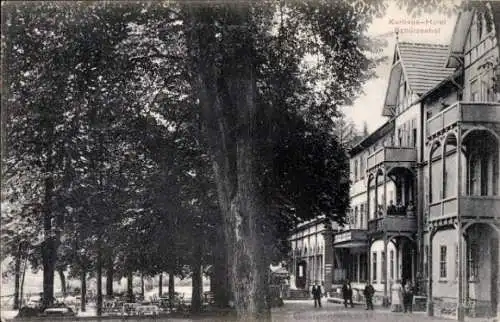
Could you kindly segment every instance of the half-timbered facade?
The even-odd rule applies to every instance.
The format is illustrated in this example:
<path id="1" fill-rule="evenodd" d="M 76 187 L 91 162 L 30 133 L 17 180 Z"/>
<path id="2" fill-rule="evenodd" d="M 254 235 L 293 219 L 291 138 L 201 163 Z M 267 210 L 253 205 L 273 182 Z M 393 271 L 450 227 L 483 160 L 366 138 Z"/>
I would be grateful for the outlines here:
<path id="1" fill-rule="evenodd" d="M 410 280 L 416 285 L 419 295 L 427 297 L 427 310 L 430 315 L 451 315 L 461 321 L 466 316 L 497 316 L 500 309 L 499 247 L 500 231 L 500 1 L 469 1 L 458 16 L 451 40 L 448 45 L 441 45 L 398 42 L 395 47 L 391 70 L 382 112 L 389 120 L 350 150 L 351 182 L 349 224 L 337 231 L 332 231 L 332 275 L 323 277 L 334 286 L 345 278 L 354 281 L 353 286 L 361 288 L 368 279 L 375 288 L 377 301 L 390 305 L 392 284 L 400 280 Z"/>
<path id="2" fill-rule="evenodd" d="M 498 275 L 499 261 L 500 206 L 499 183 L 500 117 L 499 74 L 499 43 L 500 3 L 472 1 L 468 8 L 460 13 L 451 40 L 446 66 L 454 69 L 454 73 L 421 99 L 426 112 L 425 127 L 425 158 L 423 169 L 425 180 L 424 237 L 424 245 L 428 298 L 428 309 L 430 314 L 452 314 L 460 321 L 466 316 L 496 316 L 498 311 L 500 280 Z"/>

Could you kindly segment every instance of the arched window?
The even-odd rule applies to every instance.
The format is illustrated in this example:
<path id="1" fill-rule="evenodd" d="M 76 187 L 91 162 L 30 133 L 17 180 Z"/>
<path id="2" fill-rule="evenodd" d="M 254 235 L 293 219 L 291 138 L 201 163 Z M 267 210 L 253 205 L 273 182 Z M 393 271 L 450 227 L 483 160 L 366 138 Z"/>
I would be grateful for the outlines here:
<path id="1" fill-rule="evenodd" d="M 469 160 L 469 165 L 468 169 L 469 169 L 468 192 L 469 195 L 480 195 L 481 170 L 481 159 L 478 153 L 473 153 L 475 154 L 472 154 Z"/>
<path id="2" fill-rule="evenodd" d="M 499 178 L 500 174 L 499 167 L 499 155 L 497 150 L 496 153 L 493 154 L 491 158 L 492 177 L 492 195 L 498 196 L 499 192 Z"/>

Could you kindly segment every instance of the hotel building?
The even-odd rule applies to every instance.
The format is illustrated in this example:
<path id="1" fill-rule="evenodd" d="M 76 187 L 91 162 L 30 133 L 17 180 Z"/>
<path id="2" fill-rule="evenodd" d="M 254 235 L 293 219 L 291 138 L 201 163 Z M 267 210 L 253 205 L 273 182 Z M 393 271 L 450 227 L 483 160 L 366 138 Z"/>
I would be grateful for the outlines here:
<path id="1" fill-rule="evenodd" d="M 354 288 L 362 289 L 368 280 L 376 288 L 376 301 L 387 305 L 391 303 L 392 287 L 397 281 L 410 280 L 415 284 L 418 294 L 427 301 L 426 307 L 429 315 L 450 315 L 461 321 L 466 316 L 497 316 L 500 309 L 499 293 L 500 175 L 499 153 L 500 149 L 500 1 L 470 1 L 459 12 L 450 43 L 446 45 L 398 42 L 395 46 L 390 75 L 381 114 L 388 118 L 385 123 L 354 146 L 350 152 L 351 180 L 351 206 L 349 224 L 339 231 L 332 231 L 332 255 L 328 263 L 334 273 L 323 278 L 330 279 L 332 289 L 344 278 L 351 280 Z M 325 252 L 324 261 L 329 257 Z"/>

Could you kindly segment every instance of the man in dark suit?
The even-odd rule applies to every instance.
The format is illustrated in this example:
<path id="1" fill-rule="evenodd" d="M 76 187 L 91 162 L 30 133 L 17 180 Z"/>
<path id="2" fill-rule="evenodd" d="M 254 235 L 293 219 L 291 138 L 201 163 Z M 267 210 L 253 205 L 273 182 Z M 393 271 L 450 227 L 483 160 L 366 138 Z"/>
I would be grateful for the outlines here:
<path id="1" fill-rule="evenodd" d="M 321 287 L 318 283 L 317 281 L 316 281 L 312 288 L 312 293 L 314 301 L 314 307 L 316 308 L 318 305 L 321 309 L 321 302 L 322 292 Z"/>
<path id="2" fill-rule="evenodd" d="M 353 291 L 349 280 L 346 280 L 343 285 L 342 288 L 342 293 L 345 307 L 347 308 L 348 304 L 349 303 L 351 307 L 354 307 L 353 301 L 352 299 L 353 295 Z"/>
<path id="3" fill-rule="evenodd" d="M 375 291 L 372 285 L 368 282 L 365 287 L 364 291 L 364 295 L 366 300 L 366 310 L 373 310 L 373 296 L 375 292 Z"/>

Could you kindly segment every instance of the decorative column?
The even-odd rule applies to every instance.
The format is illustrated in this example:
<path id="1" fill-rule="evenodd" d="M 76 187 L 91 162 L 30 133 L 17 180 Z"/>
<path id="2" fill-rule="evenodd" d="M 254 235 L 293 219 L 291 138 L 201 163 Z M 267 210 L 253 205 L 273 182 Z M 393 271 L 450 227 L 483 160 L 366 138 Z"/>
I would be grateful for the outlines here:
<path id="1" fill-rule="evenodd" d="M 332 229 L 330 223 L 325 223 L 323 235 L 324 239 L 324 272 L 323 270 L 324 278 L 324 292 L 330 292 L 332 287 L 334 258 L 333 254 L 334 250 L 334 238 Z"/>
<path id="2" fill-rule="evenodd" d="M 371 174 L 367 173 L 367 203 L 366 210 L 368 215 L 367 220 L 367 225 L 368 227 L 368 222 L 370 219 L 370 180 L 370 175 Z"/>
<path id="3" fill-rule="evenodd" d="M 384 216 L 386 216 L 386 212 L 385 211 L 387 208 L 387 175 L 386 170 L 384 167 L 383 178 L 383 208 Z"/>
<path id="4" fill-rule="evenodd" d="M 361 253 L 357 253 L 357 280 L 358 284 L 360 281 L 360 277 L 361 273 L 360 274 L 361 266 L 361 261 L 360 256 L 361 258 Z"/>
<path id="5" fill-rule="evenodd" d="M 395 262 L 396 266 L 395 271 L 395 280 L 400 280 L 400 267 L 399 260 L 400 242 L 396 240 L 395 241 L 394 243 L 395 247 L 395 251 L 396 255 Z"/>
<path id="6" fill-rule="evenodd" d="M 384 245 L 384 256 L 383 260 L 384 264 L 384 267 L 382 267 L 385 281 L 384 284 L 384 294 L 383 303 L 384 307 L 387 307 L 389 303 L 388 298 L 388 276 L 387 264 L 388 266 L 387 257 L 387 251 L 388 241 L 387 234 L 388 233 L 384 232 L 384 241 L 383 239 Z"/>
<path id="7" fill-rule="evenodd" d="M 411 243 L 410 254 L 411 252 L 411 275 L 412 283 L 415 283 L 416 281 L 415 263 L 415 251 L 413 243 Z"/>
<path id="8" fill-rule="evenodd" d="M 372 281 L 371 269 L 372 265 L 371 250 L 371 238 L 368 238 L 367 253 L 367 282 L 371 284 L 372 284 L 373 279 Z"/>
<path id="9" fill-rule="evenodd" d="M 427 316 L 434 316 L 433 295 L 432 289 L 433 285 L 433 268 L 432 264 L 433 258 L 433 241 L 434 227 L 428 224 L 427 244 L 429 248 L 428 253 L 427 264 L 428 268 L 427 285 Z M 432 150 L 434 145 L 433 141 L 431 141 L 428 158 L 428 188 L 427 186 L 428 198 L 427 207 L 426 209 L 430 220 L 430 205 L 433 199 L 432 197 L 431 199 L 432 193 Z"/>
<path id="10" fill-rule="evenodd" d="M 429 248 L 427 262 L 428 270 L 428 274 L 427 297 L 427 315 L 430 316 L 434 316 L 433 298 L 433 294 L 432 290 L 433 286 L 433 268 L 432 264 L 433 260 L 433 243 L 432 245 L 433 240 L 433 236 L 435 232 L 433 227 L 429 227 L 428 234 L 428 244 Z"/>
<path id="11" fill-rule="evenodd" d="M 379 207 L 378 202 L 378 179 L 379 175 L 378 170 L 377 168 L 375 175 L 374 190 L 375 188 L 374 203 L 374 211 L 375 215 L 374 217 L 375 219 L 378 218 L 378 213 Z"/>
<path id="12" fill-rule="evenodd" d="M 462 187 L 461 183 L 462 179 L 461 162 L 462 139 L 461 134 L 461 129 L 459 124 L 456 132 L 457 144 L 456 152 L 457 154 L 457 201 L 456 205 L 457 221 L 458 246 L 459 260 L 458 270 L 457 311 L 457 321 L 464 321 L 465 316 L 463 291 L 464 285 L 464 271 L 463 267 L 465 263 L 464 257 L 462 225 L 461 215 L 460 208 L 460 199 L 462 195 Z M 443 169 L 444 167 L 444 161 L 443 163 Z"/>
<path id="13" fill-rule="evenodd" d="M 496 249 L 497 259 L 498 259 L 497 270 L 500 269 L 500 248 L 498 243 L 500 240 L 500 239 L 497 239 Z M 499 316 L 500 318 L 500 301 L 497 301 L 497 320 Z M 497 277 L 497 294 L 500 294 L 500 278 Z M 496 230 L 497 234 L 497 238 L 500 238 L 500 229 L 497 228 Z"/>
<path id="14" fill-rule="evenodd" d="M 462 231 L 462 226 L 459 220 L 456 227 L 457 231 L 459 264 L 458 262 L 458 274 L 457 297 L 457 321 L 464 321 L 465 311 L 464 313 L 463 300 L 464 276 L 463 272 L 464 260 L 463 244 Z"/>

